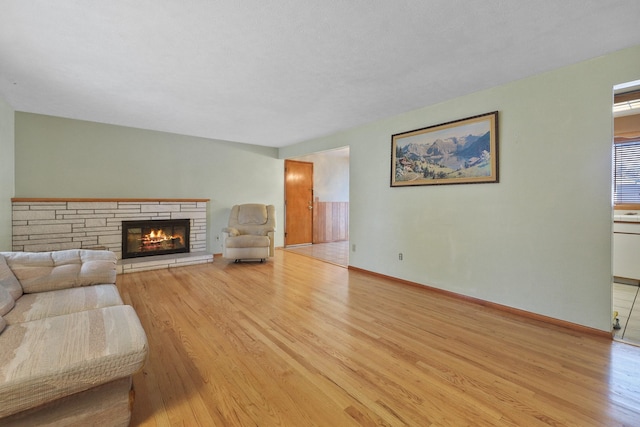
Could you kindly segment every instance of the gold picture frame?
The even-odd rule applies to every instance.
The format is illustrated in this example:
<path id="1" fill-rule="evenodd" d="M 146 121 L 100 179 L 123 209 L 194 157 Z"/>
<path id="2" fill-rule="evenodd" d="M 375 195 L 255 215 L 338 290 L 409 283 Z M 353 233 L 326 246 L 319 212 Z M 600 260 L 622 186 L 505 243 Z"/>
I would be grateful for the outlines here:
<path id="1" fill-rule="evenodd" d="M 484 183 L 498 183 L 498 111 L 488 113 L 392 135 L 391 142 L 391 187 L 451 184 Z"/>

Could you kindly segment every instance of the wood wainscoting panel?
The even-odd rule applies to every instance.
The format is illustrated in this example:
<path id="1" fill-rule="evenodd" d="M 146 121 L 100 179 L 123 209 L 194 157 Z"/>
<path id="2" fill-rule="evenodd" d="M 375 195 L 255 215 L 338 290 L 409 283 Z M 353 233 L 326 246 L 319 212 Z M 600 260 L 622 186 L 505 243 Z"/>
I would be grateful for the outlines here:
<path id="1" fill-rule="evenodd" d="M 339 241 L 344 241 L 349 239 L 348 227 L 349 223 L 349 202 L 321 202 L 316 198 L 314 202 L 313 235 L 313 243 L 325 243 Z"/>

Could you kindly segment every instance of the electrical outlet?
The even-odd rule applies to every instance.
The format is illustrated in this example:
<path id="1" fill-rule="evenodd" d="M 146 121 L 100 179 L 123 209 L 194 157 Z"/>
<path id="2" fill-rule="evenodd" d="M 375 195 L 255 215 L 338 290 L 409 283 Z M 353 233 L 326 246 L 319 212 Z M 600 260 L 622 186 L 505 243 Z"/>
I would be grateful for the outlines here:
<path id="1" fill-rule="evenodd" d="M 356 244 L 352 244 L 352 252 L 355 252 L 356 250 Z"/>
<path id="2" fill-rule="evenodd" d="M 398 255 L 398 258 L 401 262 L 403 259 L 403 253 L 400 252 Z"/>

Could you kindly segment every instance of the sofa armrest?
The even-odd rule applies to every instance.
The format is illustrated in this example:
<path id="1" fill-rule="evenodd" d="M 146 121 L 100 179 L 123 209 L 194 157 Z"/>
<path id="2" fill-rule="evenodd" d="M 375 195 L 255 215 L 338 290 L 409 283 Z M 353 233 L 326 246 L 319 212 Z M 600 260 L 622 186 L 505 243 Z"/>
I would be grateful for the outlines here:
<path id="1" fill-rule="evenodd" d="M 47 252 L 2 252 L 7 264 L 20 283 L 25 293 L 41 292 L 74 287 L 98 284 L 116 284 L 116 257 L 113 252 L 100 250 L 79 250 L 79 249 Z"/>

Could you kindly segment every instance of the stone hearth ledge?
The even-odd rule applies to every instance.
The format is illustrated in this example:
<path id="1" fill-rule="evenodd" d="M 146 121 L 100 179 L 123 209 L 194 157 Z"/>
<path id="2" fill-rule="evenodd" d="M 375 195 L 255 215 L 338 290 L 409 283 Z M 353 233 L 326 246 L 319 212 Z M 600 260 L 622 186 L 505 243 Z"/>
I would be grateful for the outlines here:
<path id="1" fill-rule="evenodd" d="M 214 255 L 199 252 L 193 253 L 173 254 L 121 259 L 117 261 L 117 274 L 124 274 L 152 270 L 179 267 L 190 265 L 200 264 L 213 262 Z"/>

